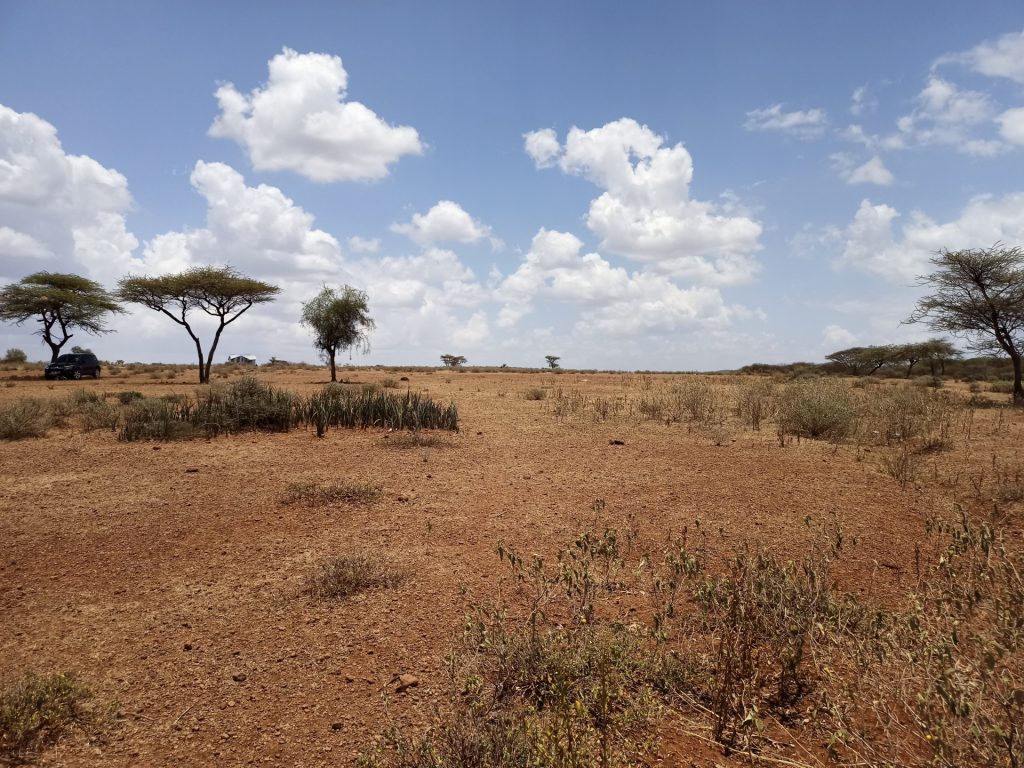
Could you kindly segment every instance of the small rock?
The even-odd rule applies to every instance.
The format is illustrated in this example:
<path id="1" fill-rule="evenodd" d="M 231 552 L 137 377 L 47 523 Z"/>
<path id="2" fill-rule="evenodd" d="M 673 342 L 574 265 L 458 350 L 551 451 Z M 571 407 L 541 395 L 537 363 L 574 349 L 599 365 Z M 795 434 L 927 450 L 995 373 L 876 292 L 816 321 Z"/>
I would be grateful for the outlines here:
<path id="1" fill-rule="evenodd" d="M 398 677 L 399 684 L 396 689 L 396 693 L 401 693 L 408 689 L 419 685 L 419 677 L 409 673 L 404 673 Z"/>
<path id="2" fill-rule="evenodd" d="M 239 683 L 245 682 L 247 679 L 247 674 L 239 672 L 241 673 L 236 673 L 232 675 L 232 680 Z"/>
<path id="3" fill-rule="evenodd" d="M 185 473 L 198 473 L 200 469 L 196 468 L 189 468 L 185 470 Z"/>
<path id="4" fill-rule="evenodd" d="M 335 731 L 340 731 L 344 727 L 342 722 L 335 722 L 331 724 L 331 729 Z"/>
<path id="5" fill-rule="evenodd" d="M 193 647 L 191 643 L 185 643 L 183 646 L 183 650 L 186 651 L 191 651 Z"/>
<path id="6" fill-rule="evenodd" d="M 613 439 L 609 440 L 609 445 L 625 445 L 625 441 L 618 439 Z"/>

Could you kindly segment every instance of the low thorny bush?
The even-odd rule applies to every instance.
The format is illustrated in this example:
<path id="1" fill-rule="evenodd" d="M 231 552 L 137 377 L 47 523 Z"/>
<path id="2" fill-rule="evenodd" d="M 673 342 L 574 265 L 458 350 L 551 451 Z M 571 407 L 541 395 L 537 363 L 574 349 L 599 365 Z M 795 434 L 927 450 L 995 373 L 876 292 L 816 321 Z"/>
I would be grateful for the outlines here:
<path id="1" fill-rule="evenodd" d="M 661 559 L 644 554 L 638 563 L 626 565 L 614 529 L 584 532 L 550 564 L 539 556 L 525 557 L 500 544 L 499 556 L 508 563 L 515 590 L 497 605 L 473 606 L 448 658 L 451 699 L 426 732 L 416 735 L 391 727 L 378 747 L 364 755 L 363 765 L 418 768 L 634 765 L 655 741 L 659 710 L 704 723 L 726 751 L 741 750 L 754 757 L 783 738 L 826 743 L 833 760 L 845 765 L 906 766 L 1024 765 L 1024 591 L 1021 556 L 1008 551 L 998 524 L 961 517 L 928 525 L 929 552 L 919 550 L 918 584 L 905 609 L 893 610 L 861 602 L 836 588 L 831 567 L 847 545 L 838 525 L 822 526 L 803 557 L 794 561 L 745 546 L 714 572 L 706 558 L 705 543 L 670 542 Z M 607 609 L 612 593 L 647 595 L 653 613 L 643 625 Z"/>
<path id="2" fill-rule="evenodd" d="M 36 398 L 20 398 L 12 402 L 0 405 L 0 439 L 7 440 L 13 440 L 45 436 L 52 419 L 50 411 L 46 403 Z"/>
<path id="3" fill-rule="evenodd" d="M 85 709 L 84 704 L 91 696 L 90 690 L 70 674 L 60 673 L 45 675 L 28 673 L 0 691 L 0 764 L 16 764 L 28 760 L 31 755 L 59 739 L 69 729 L 92 719 L 94 714 Z"/>

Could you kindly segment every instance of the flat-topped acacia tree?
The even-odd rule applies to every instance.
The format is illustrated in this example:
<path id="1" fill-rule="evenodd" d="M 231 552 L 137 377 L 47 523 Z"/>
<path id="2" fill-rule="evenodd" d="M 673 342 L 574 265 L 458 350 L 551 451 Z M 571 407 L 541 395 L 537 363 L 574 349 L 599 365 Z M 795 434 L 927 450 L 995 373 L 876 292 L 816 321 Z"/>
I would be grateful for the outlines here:
<path id="1" fill-rule="evenodd" d="M 140 304 L 165 315 L 184 328 L 195 344 L 199 365 L 199 384 L 209 383 L 211 366 L 223 330 L 254 305 L 272 302 L 280 291 L 278 287 L 240 274 L 231 267 L 197 266 L 179 273 L 153 277 L 141 276 L 128 276 L 120 280 L 116 296 L 123 301 Z M 218 324 L 205 359 L 201 340 L 192 326 L 195 311 L 217 319 Z"/>
<path id="2" fill-rule="evenodd" d="M 940 250 L 930 261 L 934 268 L 932 272 L 919 278 L 919 285 L 932 289 L 932 293 L 918 300 L 916 308 L 906 322 L 925 322 L 930 329 L 966 339 L 969 349 L 984 354 L 1004 354 L 1010 358 L 1013 366 L 1013 400 L 1015 405 L 1024 407 L 1024 385 L 1022 379 L 1024 352 L 1024 247 L 1007 247 L 999 243 L 989 248 L 977 248 L 954 251 Z"/>
<path id="3" fill-rule="evenodd" d="M 36 272 L 0 289 L 0 319 L 20 325 L 32 319 L 41 325 L 36 332 L 51 350 L 51 361 L 57 360 L 62 348 L 74 335 L 76 329 L 92 335 L 100 335 L 110 332 L 104 325 L 107 315 L 124 311 L 112 296 L 98 283 L 75 274 Z"/>

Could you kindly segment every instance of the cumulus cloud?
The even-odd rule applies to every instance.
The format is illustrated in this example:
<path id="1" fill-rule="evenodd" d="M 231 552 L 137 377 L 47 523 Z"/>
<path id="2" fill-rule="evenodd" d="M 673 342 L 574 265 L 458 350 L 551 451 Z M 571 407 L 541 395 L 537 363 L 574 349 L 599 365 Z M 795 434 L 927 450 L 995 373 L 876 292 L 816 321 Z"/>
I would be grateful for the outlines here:
<path id="1" fill-rule="evenodd" d="M 1004 111 L 996 120 L 1000 127 L 1000 135 L 1008 142 L 1019 145 L 1024 145 L 1024 108 L 1015 108 Z"/>
<path id="2" fill-rule="evenodd" d="M 990 95 L 982 91 L 964 90 L 948 80 L 932 75 L 917 97 L 915 109 L 897 120 L 897 132 L 881 139 L 882 147 L 890 149 L 900 149 L 912 146 L 949 145 L 967 154 L 992 155 L 998 151 L 998 147 L 990 140 L 980 140 L 971 132 L 990 122 L 998 110 Z"/>
<path id="3" fill-rule="evenodd" d="M 664 138 L 632 119 L 624 118 L 588 131 L 573 127 L 569 132 L 556 162 L 563 172 L 584 177 L 605 191 L 591 203 L 586 219 L 588 227 L 601 239 L 601 249 L 642 262 L 654 271 L 710 285 L 736 284 L 749 280 L 760 267 L 753 255 L 760 247 L 761 225 L 746 215 L 727 215 L 712 203 L 690 199 L 689 186 L 693 176 L 692 158 L 681 142 L 667 147 Z"/>
<path id="4" fill-rule="evenodd" d="M 851 95 L 851 101 L 849 111 L 855 116 L 860 116 L 877 108 L 877 102 L 867 85 L 863 85 L 854 89 Z"/>
<path id="5" fill-rule="evenodd" d="M 658 332 L 727 326 L 738 308 L 727 306 L 716 288 L 697 286 L 683 289 L 666 276 L 642 271 L 631 272 L 612 264 L 598 253 L 582 253 L 583 242 L 570 233 L 542 229 L 534 237 L 530 248 L 517 269 L 500 283 L 494 292 L 495 298 L 505 303 L 498 315 L 498 327 L 511 327 L 532 311 L 536 301 L 548 300 L 578 306 L 582 312 L 574 329 L 576 333 L 608 332 L 619 334 Z"/>
<path id="6" fill-rule="evenodd" d="M 1024 31 L 1006 34 L 992 41 L 985 41 L 965 52 L 945 55 L 936 62 L 937 65 L 952 62 L 964 64 L 974 71 L 987 76 L 1006 78 L 1018 83 L 1024 84 Z"/>
<path id="7" fill-rule="evenodd" d="M 355 253 L 378 253 L 381 247 L 381 240 L 378 238 L 365 238 L 358 236 L 351 236 L 348 241 L 348 246 L 351 251 Z"/>
<path id="8" fill-rule="evenodd" d="M 269 82 L 245 95 L 228 82 L 215 91 L 221 112 L 208 130 L 211 136 L 233 139 L 247 151 L 254 168 L 258 170 L 292 170 L 318 182 L 325 182 L 379 179 L 388 175 L 390 166 L 403 156 L 422 154 L 423 148 L 415 127 L 390 125 L 364 104 L 345 100 L 349 78 L 340 57 L 321 53 L 301 54 L 287 48 L 269 60 Z"/>
<path id="9" fill-rule="evenodd" d="M 446 242 L 474 243 L 490 235 L 490 228 L 473 219 L 458 203 L 448 200 L 441 200 L 425 214 L 414 213 L 410 222 L 402 224 L 392 224 L 391 231 L 405 235 L 421 246 L 427 246 L 435 243 Z"/>
<path id="10" fill-rule="evenodd" d="M 545 168 L 554 165 L 561 152 L 561 145 L 554 130 L 550 128 L 529 132 L 523 135 L 525 152 L 531 157 L 538 168 Z"/>
<path id="11" fill-rule="evenodd" d="M 897 282 L 909 282 L 928 271 L 928 259 L 940 249 L 957 249 L 1002 242 L 1012 243 L 1024 241 L 1024 193 L 1014 193 L 999 197 L 987 195 L 974 197 L 954 220 L 943 223 L 937 222 L 921 211 L 912 211 L 901 225 L 897 226 L 900 214 L 894 207 L 863 200 L 851 222 L 842 233 L 843 252 L 836 262 L 837 267 L 849 266 Z"/>
<path id="12" fill-rule="evenodd" d="M 197 264 L 231 264 L 244 272 L 294 281 L 298 275 L 306 275 L 315 280 L 334 278 L 343 267 L 340 244 L 333 236 L 313 227 L 314 217 L 297 205 L 277 187 L 263 184 L 249 187 L 240 173 L 224 163 L 197 161 L 190 178 L 192 186 L 208 202 L 206 227 L 162 234 L 146 243 L 140 267 L 147 272 L 178 271 Z"/>
<path id="13" fill-rule="evenodd" d="M 842 179 L 849 185 L 872 184 L 883 186 L 890 186 L 894 180 L 893 174 L 887 169 L 879 155 L 875 155 L 863 164 L 858 165 L 848 156 L 843 153 L 839 153 L 832 156 L 834 166 Z"/>
<path id="14" fill-rule="evenodd" d="M 825 344 L 834 347 L 843 347 L 855 343 L 857 339 L 856 335 L 839 325 L 831 324 L 822 329 L 822 338 Z"/>
<path id="15" fill-rule="evenodd" d="M 0 222 L 0 254 L 11 268 L 16 272 L 34 271 L 40 268 L 39 260 L 52 258 L 76 262 L 95 279 L 105 280 L 117 275 L 128 264 L 139 241 L 127 230 L 125 216 L 133 204 L 126 178 L 115 170 L 107 168 L 89 156 L 66 154 L 53 125 L 33 113 L 21 113 L 0 104 Z"/>
<path id="16" fill-rule="evenodd" d="M 744 128 L 749 131 L 773 131 L 805 139 L 821 137 L 828 125 L 827 113 L 821 109 L 814 109 L 785 112 L 781 102 L 766 108 L 758 109 L 747 112 Z"/>

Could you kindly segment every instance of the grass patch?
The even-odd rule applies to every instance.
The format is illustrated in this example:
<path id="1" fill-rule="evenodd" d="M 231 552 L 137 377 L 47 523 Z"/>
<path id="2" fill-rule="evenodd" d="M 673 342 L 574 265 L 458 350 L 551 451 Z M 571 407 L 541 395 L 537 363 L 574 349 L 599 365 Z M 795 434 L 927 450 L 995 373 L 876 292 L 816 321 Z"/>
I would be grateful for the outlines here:
<path id="1" fill-rule="evenodd" d="M 34 753 L 57 741 L 69 729 L 89 719 L 89 714 L 83 709 L 83 703 L 92 696 L 90 691 L 71 674 L 61 673 L 46 675 L 29 673 L 0 693 L 0 763 L 16 764 L 27 759 Z"/>
<path id="2" fill-rule="evenodd" d="M 545 400 L 547 395 L 546 390 L 540 387 L 531 387 L 523 390 L 523 398 L 528 401 L 538 401 Z"/>
<path id="3" fill-rule="evenodd" d="M 402 581 L 404 575 L 379 559 L 366 554 L 361 553 L 335 556 L 318 566 L 306 581 L 306 593 L 318 600 L 332 600 L 343 599 L 367 590 L 393 587 Z"/>
<path id="4" fill-rule="evenodd" d="M 366 505 L 378 501 L 384 493 L 380 485 L 355 481 L 339 481 L 325 485 L 313 482 L 290 483 L 286 488 L 281 500 L 285 504 L 302 504 L 308 506 L 323 506 L 335 504 Z"/>
<path id="5" fill-rule="evenodd" d="M 446 435 L 429 432 L 414 431 L 412 432 L 392 433 L 385 436 L 384 443 L 387 447 L 402 450 L 407 450 L 425 448 L 449 448 L 455 445 L 451 438 Z"/>
<path id="6" fill-rule="evenodd" d="M 21 398 L 10 403 L 0 406 L 0 439 L 11 440 L 40 437 L 44 437 L 51 422 L 49 410 L 41 400 L 34 398 Z"/>

